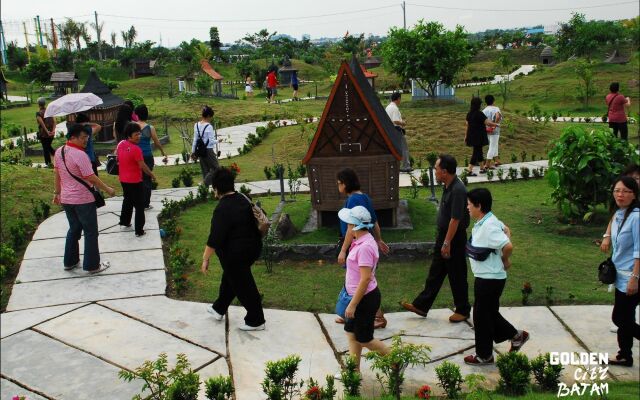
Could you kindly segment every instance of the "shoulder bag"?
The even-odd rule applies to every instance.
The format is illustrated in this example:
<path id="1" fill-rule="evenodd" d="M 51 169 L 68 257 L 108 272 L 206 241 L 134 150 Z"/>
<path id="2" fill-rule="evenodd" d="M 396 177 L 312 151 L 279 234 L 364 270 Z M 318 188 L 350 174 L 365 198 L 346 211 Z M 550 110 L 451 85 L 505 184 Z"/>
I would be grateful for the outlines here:
<path id="1" fill-rule="evenodd" d="M 608 108 L 607 113 L 604 114 L 602 118 L 603 123 L 604 122 L 607 122 L 608 118 L 608 114 L 610 110 L 612 104 L 616 97 L 620 95 L 618 94 L 616 94 L 611 100 L 608 104 Z"/>
<path id="2" fill-rule="evenodd" d="M 242 193 L 240 193 L 251 205 L 253 215 L 258 229 L 262 237 L 266 236 L 269 230 L 270 226 L 270 222 L 264 210 L 253 203 L 247 196 Z"/>
<path id="3" fill-rule="evenodd" d="M 599 264 L 598 269 L 598 279 L 604 284 L 611 284 L 615 283 L 617 273 L 615 265 L 613 262 L 611 257 L 608 257 L 606 260 Z M 618 228 L 616 238 L 616 242 L 623 226 L 626 221 L 626 214 L 625 217 Z"/>
<path id="4" fill-rule="evenodd" d="M 465 246 L 465 251 L 467 256 L 472 259 L 480 262 L 484 261 L 488 258 L 490 254 L 496 252 L 496 250 L 491 248 L 478 247 L 472 245 L 472 237 L 470 237 Z"/>
<path id="5" fill-rule="evenodd" d="M 91 193 L 94 197 L 94 201 L 97 209 L 106 205 L 104 198 L 101 193 L 92 186 L 90 186 L 83 180 L 71 173 L 66 164 L 65 155 L 65 145 L 61 150 L 61 154 L 63 162 L 68 173 L 77 181 L 87 188 Z"/>

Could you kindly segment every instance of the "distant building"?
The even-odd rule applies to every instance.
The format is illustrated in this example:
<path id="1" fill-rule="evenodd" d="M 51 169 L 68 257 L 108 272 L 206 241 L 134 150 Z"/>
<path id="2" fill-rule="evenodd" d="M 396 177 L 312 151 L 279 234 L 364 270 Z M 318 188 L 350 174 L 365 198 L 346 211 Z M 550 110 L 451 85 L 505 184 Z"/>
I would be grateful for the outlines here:
<path id="1" fill-rule="evenodd" d="M 54 93 L 53 97 L 60 97 L 65 95 L 69 93 L 74 93 L 78 92 L 78 75 L 74 72 L 53 72 L 50 78 L 50 82 L 54 85 Z"/>
<path id="2" fill-rule="evenodd" d="M 540 55 L 542 65 L 551 65 L 555 64 L 553 50 L 550 46 L 546 46 L 542 51 Z"/>
<path id="3" fill-rule="evenodd" d="M 435 98 L 442 99 L 453 99 L 455 96 L 455 88 L 439 82 L 436 87 L 435 94 L 434 92 Z M 422 88 L 415 79 L 411 79 L 411 90 L 412 100 L 421 100 L 425 99 L 430 98 L 429 93 Z"/>

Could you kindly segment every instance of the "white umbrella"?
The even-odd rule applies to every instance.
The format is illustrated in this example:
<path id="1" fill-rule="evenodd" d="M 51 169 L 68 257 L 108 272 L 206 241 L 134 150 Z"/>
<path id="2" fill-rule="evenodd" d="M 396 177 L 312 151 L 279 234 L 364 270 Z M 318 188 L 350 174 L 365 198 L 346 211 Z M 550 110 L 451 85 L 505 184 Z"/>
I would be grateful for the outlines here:
<path id="1" fill-rule="evenodd" d="M 46 109 L 44 117 L 57 117 L 75 113 L 85 111 L 103 103 L 101 98 L 92 93 L 72 93 L 63 96 L 49 104 Z"/>

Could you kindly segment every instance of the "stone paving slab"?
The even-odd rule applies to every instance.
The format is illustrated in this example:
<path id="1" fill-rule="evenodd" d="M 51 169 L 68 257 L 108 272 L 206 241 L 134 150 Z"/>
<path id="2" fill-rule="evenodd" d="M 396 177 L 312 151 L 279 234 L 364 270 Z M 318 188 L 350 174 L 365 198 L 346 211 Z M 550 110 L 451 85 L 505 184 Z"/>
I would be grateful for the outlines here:
<path id="1" fill-rule="evenodd" d="M 193 368 L 197 368 L 215 359 L 218 355 L 202 348 L 186 342 L 143 323 L 101 306 L 93 304 L 79 309 L 55 319 L 36 326 L 35 329 L 67 343 L 71 343 L 76 347 L 126 368 L 132 370 L 139 366 L 146 360 L 156 360 L 160 353 L 165 352 L 168 356 L 170 365 L 175 365 L 176 355 L 182 352 L 186 355 Z"/>
<path id="2" fill-rule="evenodd" d="M 107 234 L 129 232 L 133 235 L 134 231 L 133 220 L 132 222 L 132 226 L 128 228 L 123 227 L 118 224 L 118 222 L 114 225 L 105 228 L 100 230 L 100 234 Z M 156 215 L 151 217 L 147 216 L 145 221 L 144 230 L 150 234 L 157 234 L 157 232 L 153 233 L 153 231 L 157 231 L 159 228 L 159 223 Z"/>
<path id="3" fill-rule="evenodd" d="M 264 377 L 264 367 L 267 361 L 273 361 L 281 359 L 293 354 L 299 355 L 302 359 L 299 368 L 298 378 L 307 380 L 310 376 L 324 383 L 324 377 L 329 374 L 335 374 L 340 368 L 332 350 L 323 334 L 317 321 L 313 314 L 304 312 L 265 309 L 266 331 L 246 332 L 241 331 L 237 328 L 244 322 L 245 310 L 240 307 L 230 307 L 228 314 L 229 320 L 229 350 L 233 371 L 236 390 L 236 397 L 243 400 L 250 399 L 264 399 L 260 384 Z"/>
<path id="4" fill-rule="evenodd" d="M 32 240 L 37 240 L 49 238 L 61 237 L 65 237 L 69 226 L 67 218 L 64 211 L 55 214 L 51 216 L 44 221 L 39 224 L 37 229 L 32 238 Z M 99 224 L 100 227 L 100 221 Z"/>
<path id="5" fill-rule="evenodd" d="M 162 249 L 153 249 L 151 250 L 145 250 L 111 253 L 101 253 L 101 260 L 110 262 L 111 267 L 98 275 L 102 275 L 100 276 L 159 269 L 164 270 L 164 259 Z M 87 273 L 82 270 L 82 266 L 70 271 L 63 270 L 63 257 L 51 257 L 47 258 L 26 259 L 22 262 L 19 273 L 16 279 L 21 283 L 37 281 L 87 277 Z"/>
<path id="6" fill-rule="evenodd" d="M 158 296 L 99 302 L 103 305 L 150 324 L 184 339 L 205 347 L 222 355 L 227 355 L 225 324 L 214 320 L 213 316 L 207 312 L 206 307 L 210 304 L 173 300 L 163 295 Z"/>
<path id="7" fill-rule="evenodd" d="M 123 298 L 165 294 L 166 287 L 166 278 L 164 270 L 155 270 L 136 273 L 109 275 L 97 275 L 84 278 L 22 283 L 14 285 L 7 309 L 9 311 L 57 305 Z"/>
<path id="8" fill-rule="evenodd" d="M 154 249 L 160 249 L 162 246 L 160 236 L 158 232 L 151 231 L 147 234 L 137 238 L 133 232 L 122 232 L 99 236 L 99 248 L 101 253 L 133 251 L 137 250 Z M 29 259 L 55 257 L 59 257 L 64 256 L 65 238 L 55 238 L 51 239 L 39 240 L 30 242 L 25 252 L 23 260 Z M 84 241 L 82 238 L 79 242 L 80 255 L 84 253 Z"/>
<path id="9" fill-rule="evenodd" d="M 7 312 L 0 314 L 0 328 L 1 338 L 4 338 L 43 322 L 44 321 L 51 319 L 80 307 L 85 304 L 74 304 L 72 305 L 68 305 L 49 307 L 27 310 L 11 312 Z"/>
<path id="10" fill-rule="evenodd" d="M 401 334 L 434 338 L 444 338 L 474 340 L 474 332 L 467 324 L 463 323 L 453 324 L 448 321 L 448 317 L 453 313 L 448 309 L 431 309 L 427 318 L 423 318 L 412 313 L 406 312 L 386 313 L 385 316 L 388 321 L 387 327 L 383 329 L 379 329 L 375 330 L 374 337 L 382 339 Z M 349 350 L 343 324 L 338 324 L 334 322 L 336 316 L 333 314 L 319 314 L 319 316 L 337 350 L 337 351 L 342 352 Z"/>
<path id="11" fill-rule="evenodd" d="M 553 306 L 551 308 L 558 316 L 585 344 L 591 352 L 608 353 L 610 357 L 614 357 L 619 349 L 617 343 L 617 335 L 609 330 L 615 326 L 611 320 L 612 305 L 593 305 L 589 306 Z M 622 380 L 632 380 L 636 381 L 640 380 L 640 371 L 637 367 L 640 363 L 640 346 L 636 340 L 634 340 L 634 367 L 630 368 L 614 366 L 610 366 L 610 371 L 618 378 Z M 640 318 L 637 315 L 636 322 Z"/>
<path id="12" fill-rule="evenodd" d="M 1 355 L 0 364 L 3 375 L 49 397 L 56 399 L 95 400 L 131 399 L 138 391 L 139 387 L 131 383 L 126 383 L 118 378 L 118 373 L 120 369 L 93 356 L 33 331 L 24 331 L 5 339 L 0 342 Z"/>
<path id="13" fill-rule="evenodd" d="M 12 382 L 5 379 L 0 379 L 0 392 L 3 400 L 5 399 L 9 400 L 14 398 L 14 396 L 25 396 L 29 400 L 48 400 L 39 395 L 25 389 L 17 385 Z"/>

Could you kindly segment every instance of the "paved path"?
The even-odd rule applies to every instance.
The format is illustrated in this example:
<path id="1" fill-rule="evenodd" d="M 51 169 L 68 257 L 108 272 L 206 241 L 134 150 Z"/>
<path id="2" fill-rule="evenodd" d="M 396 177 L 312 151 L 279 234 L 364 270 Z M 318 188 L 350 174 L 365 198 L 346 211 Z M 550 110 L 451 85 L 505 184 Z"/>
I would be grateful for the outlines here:
<path id="1" fill-rule="evenodd" d="M 455 86 L 458 87 L 465 87 L 476 86 L 499 83 L 504 81 L 507 76 L 509 81 L 513 81 L 518 75 L 522 74 L 527 75 L 531 73 L 535 69 L 535 65 L 522 65 L 513 72 L 507 75 L 495 75 L 493 79 L 489 81 L 476 82 L 464 83 Z"/>
<path id="2" fill-rule="evenodd" d="M 177 353 L 185 353 L 202 379 L 221 374 L 233 376 L 238 400 L 265 398 L 260 389 L 266 361 L 280 359 L 294 353 L 302 357 L 298 378 L 322 380 L 340 369 L 336 354 L 345 353 L 347 346 L 342 326 L 333 323 L 334 315 L 266 309 L 267 330 L 253 333 L 238 331 L 244 313 L 242 308 L 232 306 L 225 321 L 217 322 L 206 311 L 206 304 L 169 299 L 165 296 L 166 284 L 163 255 L 157 219 L 162 199 L 180 199 L 195 188 L 155 190 L 152 198 L 153 210 L 147 211 L 147 235 L 137 238 L 130 232 L 120 231 L 118 220 L 122 198 L 111 198 L 98 214 L 102 258 L 111 262 L 112 267 L 98 276 L 88 276 L 81 271 L 63 272 L 62 261 L 67 223 L 63 212 L 53 215 L 39 226 L 25 253 L 7 309 L 0 317 L 1 338 L 0 385 L 3 400 L 18 394 L 28 395 L 30 399 L 129 399 L 142 387 L 141 381 L 126 383 L 117 378 L 118 371 L 123 368 L 130 370 L 166 351 L 172 364 Z M 503 314 L 518 327 L 530 331 L 533 337 L 522 350 L 530 357 L 549 351 L 598 352 L 614 353 L 617 348 L 615 334 L 609 333 L 611 306 L 516 307 L 503 309 Z M 425 367 L 408 368 L 404 393 L 413 393 L 420 385 L 429 384 L 439 393 L 434 367 L 448 359 L 460 365 L 463 374 L 482 373 L 492 385 L 499 379 L 496 366 L 472 367 L 461 362 L 464 355 L 473 352 L 474 334 L 470 323 L 452 324 L 447 321 L 451 309 L 432 310 L 426 320 L 408 312 L 388 313 L 389 327 L 375 332 L 377 337 L 389 341 L 392 336 L 400 334 L 406 342 L 430 345 L 432 362 Z M 380 388 L 366 361 L 363 366 L 365 395 L 380 395 Z M 639 380 L 638 369 L 610 367 L 608 379 Z M 264 192 L 272 181 L 251 183 L 254 193 Z M 574 367 L 568 367 L 563 374 L 563 380 L 572 383 Z M 496 352 L 507 352 L 507 343 L 495 347 Z"/>

